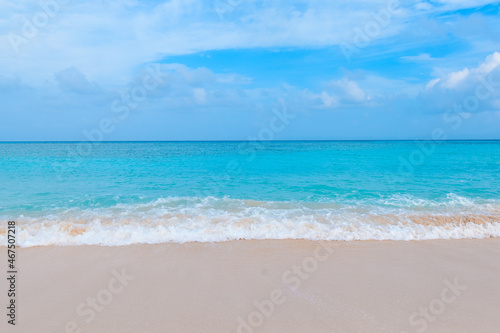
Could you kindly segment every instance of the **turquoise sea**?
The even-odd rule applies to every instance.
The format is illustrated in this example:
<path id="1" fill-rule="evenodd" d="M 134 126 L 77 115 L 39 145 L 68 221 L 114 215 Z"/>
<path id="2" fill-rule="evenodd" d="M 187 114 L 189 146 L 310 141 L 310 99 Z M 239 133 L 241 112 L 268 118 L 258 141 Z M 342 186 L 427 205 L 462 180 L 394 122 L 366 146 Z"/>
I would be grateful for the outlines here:
<path id="1" fill-rule="evenodd" d="M 442 238 L 479 238 L 500 236 L 500 141 L 448 141 L 444 142 L 382 141 L 290 141 L 286 142 L 198 142 L 0 143 L 0 220 L 18 220 L 19 242 L 22 246 L 85 244 L 118 245 L 124 244 L 199 241 L 221 241 L 235 239 L 277 239 L 290 238 L 347 240 L 380 239 L 414 240 Z M 0 229 L 0 238 L 5 238 L 5 229 Z"/>

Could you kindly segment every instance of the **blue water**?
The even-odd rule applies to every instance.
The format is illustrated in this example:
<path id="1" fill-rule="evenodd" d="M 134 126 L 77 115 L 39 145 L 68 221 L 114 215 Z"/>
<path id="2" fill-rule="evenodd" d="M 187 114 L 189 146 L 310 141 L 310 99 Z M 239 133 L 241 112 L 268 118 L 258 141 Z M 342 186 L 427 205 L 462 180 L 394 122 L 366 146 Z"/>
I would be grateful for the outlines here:
<path id="1" fill-rule="evenodd" d="M 440 228 L 450 223 L 462 231 L 469 224 L 496 228 L 500 211 L 500 141 L 403 142 L 399 141 L 377 141 L 373 142 L 236 142 L 56 143 L 0 143 L 0 218 L 14 219 L 26 226 L 25 244 L 46 244 L 42 231 L 61 232 L 61 224 L 70 223 L 70 230 L 76 224 L 87 231 L 75 236 L 70 242 L 65 235 L 57 235 L 51 243 L 92 243 L 105 225 L 138 227 L 128 234 L 130 240 L 119 243 L 200 240 L 221 240 L 237 238 L 253 238 L 404 239 L 404 232 L 410 231 L 408 239 L 444 238 L 420 228 Z M 228 232 L 219 238 L 210 233 L 221 231 L 217 228 L 238 229 L 235 237 Z M 387 225 L 394 226 L 404 223 L 396 237 L 388 236 Z M 300 235 L 299 231 L 320 226 L 320 231 Z M 470 237 L 497 236 L 492 233 L 482 231 Z M 155 235 L 158 228 L 168 229 L 173 227 L 178 228 Z M 178 239 L 173 233 L 180 230 L 183 236 Z M 189 229 L 200 233 L 186 236 Z M 111 242 L 100 237 L 96 243 Z M 343 229 L 332 236 L 331 230 Z M 429 225 L 429 216 L 437 218 Z M 257 234 L 251 233 L 262 227 Z"/>

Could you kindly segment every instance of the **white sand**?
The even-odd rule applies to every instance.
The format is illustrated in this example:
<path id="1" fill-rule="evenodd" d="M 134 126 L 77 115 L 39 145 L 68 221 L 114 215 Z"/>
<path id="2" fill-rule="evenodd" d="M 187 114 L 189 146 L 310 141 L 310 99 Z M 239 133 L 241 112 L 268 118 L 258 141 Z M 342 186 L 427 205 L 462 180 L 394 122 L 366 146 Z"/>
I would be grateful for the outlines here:
<path id="1" fill-rule="evenodd" d="M 4 278 L 0 284 L 3 313 L 0 332 L 235 332 L 264 332 L 500 332 L 500 239 L 402 242 L 327 242 L 327 250 L 317 241 L 238 241 L 222 243 L 204 243 L 143 245 L 120 247 L 99 247 L 95 246 L 26 248 L 18 250 L 19 277 L 17 326 L 7 325 L 7 282 Z M 7 257 L 5 248 L 0 248 L 1 270 L 6 273 Z M 115 275 L 123 270 L 130 276 L 117 279 Z M 253 302 L 259 302 L 264 308 L 260 312 Z"/>

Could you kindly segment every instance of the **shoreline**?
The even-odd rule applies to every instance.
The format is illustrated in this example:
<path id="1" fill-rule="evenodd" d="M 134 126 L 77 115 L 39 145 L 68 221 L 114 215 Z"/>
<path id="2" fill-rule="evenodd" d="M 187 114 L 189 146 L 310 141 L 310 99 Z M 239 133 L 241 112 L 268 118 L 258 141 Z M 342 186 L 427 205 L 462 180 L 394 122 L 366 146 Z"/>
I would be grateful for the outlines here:
<path id="1" fill-rule="evenodd" d="M 16 327 L 7 324 L 5 315 L 0 327 L 6 326 L 9 332 L 246 332 L 409 332 L 497 332 L 500 321 L 500 238 L 477 239 L 405 241 L 351 241 L 345 242 L 294 240 L 245 240 L 211 243 L 173 243 L 118 246 L 48 246 L 17 249 L 18 277 L 18 314 Z M 5 247 L 0 247 L 5 258 L 0 266 L 6 273 L 7 257 Z M 1 279 L 0 292 L 7 291 L 7 279 Z"/>

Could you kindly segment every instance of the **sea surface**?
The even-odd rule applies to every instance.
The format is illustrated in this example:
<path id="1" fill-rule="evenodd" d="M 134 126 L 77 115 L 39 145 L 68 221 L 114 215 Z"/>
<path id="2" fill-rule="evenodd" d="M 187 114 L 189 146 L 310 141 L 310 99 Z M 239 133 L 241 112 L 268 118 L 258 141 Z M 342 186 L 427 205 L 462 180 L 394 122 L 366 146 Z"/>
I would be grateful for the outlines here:
<path id="1" fill-rule="evenodd" d="M 500 141 L 449 141 L 445 142 L 381 141 L 289 141 L 285 142 L 192 142 L 0 143 L 0 222 L 0 244 L 6 244 L 6 221 L 15 220 L 18 226 L 18 242 L 21 246 L 94 244 L 111 246 L 141 243 L 204 241 L 222 241 L 240 239 L 383 240 L 414 240 L 500 237 Z"/>

